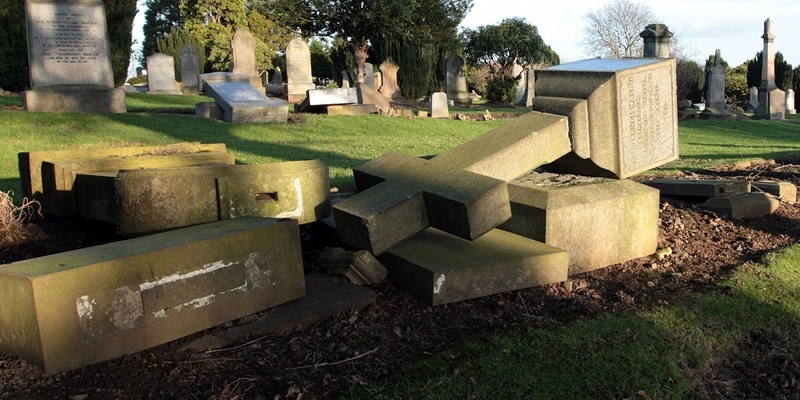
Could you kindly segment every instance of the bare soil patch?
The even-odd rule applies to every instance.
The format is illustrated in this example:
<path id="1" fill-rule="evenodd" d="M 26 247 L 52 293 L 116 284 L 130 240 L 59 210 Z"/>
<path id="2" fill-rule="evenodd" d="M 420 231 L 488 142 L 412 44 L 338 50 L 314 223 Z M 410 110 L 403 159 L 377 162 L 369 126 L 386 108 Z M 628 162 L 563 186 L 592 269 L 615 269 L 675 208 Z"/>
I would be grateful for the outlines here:
<path id="1" fill-rule="evenodd" d="M 237 398 L 290 399 L 335 398 L 362 384 L 375 383 L 406 365 L 459 344 L 466 336 L 505 329 L 516 325 L 558 320 L 562 321 L 647 308 L 676 301 L 692 293 L 725 290 L 716 283 L 728 275 L 733 267 L 748 261 L 758 262 L 765 253 L 799 242 L 800 206 L 783 204 L 774 215 L 746 220 L 734 220 L 700 209 L 699 204 L 682 199 L 662 198 L 660 205 L 660 259 L 650 256 L 574 277 L 570 282 L 505 293 L 438 307 L 427 306 L 387 283 L 374 287 L 378 295 L 377 303 L 362 313 L 339 314 L 307 328 L 259 338 L 233 348 L 194 354 L 177 350 L 181 346 L 220 327 L 146 351 L 64 373 L 44 376 L 40 370 L 13 356 L 0 354 L 0 399 L 59 398 L 83 399 L 186 398 L 227 399 Z M 800 346 L 796 343 L 778 343 L 771 332 L 753 332 L 750 338 L 739 343 L 730 363 L 717 370 L 717 392 L 735 397 L 794 398 L 798 395 Z M 82 220 L 47 218 L 35 224 L 42 234 L 40 240 L 0 251 L 0 264 L 120 239 L 111 226 Z M 800 157 L 728 166 L 709 170 L 660 177 L 744 179 L 779 179 L 800 185 Z M 306 248 L 307 269 L 315 270 L 315 248 Z M 766 351 L 780 346 L 785 352 Z"/>

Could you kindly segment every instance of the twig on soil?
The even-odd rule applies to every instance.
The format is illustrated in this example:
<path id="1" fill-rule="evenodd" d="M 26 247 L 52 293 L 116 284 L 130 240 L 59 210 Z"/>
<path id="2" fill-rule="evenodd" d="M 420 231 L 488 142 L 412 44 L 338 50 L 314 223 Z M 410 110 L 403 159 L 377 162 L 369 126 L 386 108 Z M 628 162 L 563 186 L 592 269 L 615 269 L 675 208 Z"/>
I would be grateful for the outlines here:
<path id="1" fill-rule="evenodd" d="M 250 341 L 239 345 L 234 347 L 228 348 L 209 350 L 207 350 L 203 353 L 208 354 L 209 354 L 226 351 L 231 351 L 236 350 L 254 343 L 266 338 L 269 337 L 276 336 L 273 334 L 269 335 L 266 335 L 262 336 Z M 222 337 L 224 338 L 222 339 L 228 339 L 226 338 Z"/>
<path id="2" fill-rule="evenodd" d="M 208 358 L 204 359 L 195 360 L 181 361 L 163 361 L 163 363 L 168 364 L 189 364 L 206 362 L 215 361 L 241 361 L 246 359 L 244 358 Z"/>
<path id="3" fill-rule="evenodd" d="M 376 348 L 366 352 L 350 358 L 338 361 L 327 363 L 322 363 L 296 367 L 287 368 L 287 370 L 296 370 L 310 368 L 316 368 L 341 364 L 355 360 L 376 352 L 380 349 Z"/>

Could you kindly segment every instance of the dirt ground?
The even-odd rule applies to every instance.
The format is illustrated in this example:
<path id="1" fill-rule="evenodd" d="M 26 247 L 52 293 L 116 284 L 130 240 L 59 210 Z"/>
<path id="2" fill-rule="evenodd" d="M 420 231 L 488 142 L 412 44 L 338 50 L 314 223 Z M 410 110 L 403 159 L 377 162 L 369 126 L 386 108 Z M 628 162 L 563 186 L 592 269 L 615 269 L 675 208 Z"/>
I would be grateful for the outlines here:
<path id="1" fill-rule="evenodd" d="M 800 206 L 784 204 L 772 216 L 736 221 L 698 208 L 699 204 L 680 199 L 661 197 L 659 248 L 672 250 L 663 259 L 643 258 L 573 277 L 570 282 L 500 294 L 437 307 L 429 307 L 386 283 L 375 287 L 378 302 L 362 313 L 339 314 L 307 328 L 258 338 L 232 348 L 194 354 L 176 350 L 193 339 L 223 327 L 215 328 L 156 348 L 72 371 L 49 375 L 13 356 L 0 354 L 0 399 L 132 399 L 136 398 L 197 399 L 292 399 L 335 398 L 357 386 L 380 381 L 405 365 L 447 349 L 461 342 L 466 336 L 499 330 L 521 324 L 534 324 L 555 320 L 564 321 L 603 314 L 642 309 L 672 302 L 694 292 L 722 290 L 714 284 L 727 275 L 732 268 L 746 261 L 757 261 L 768 252 L 796 243 L 800 237 Z M 729 382 L 721 391 L 749 398 L 798 398 L 800 347 L 799 343 L 773 343 L 776 338 L 756 333 L 742 344 L 733 364 L 720 369 L 717 381 Z M 0 251 L 0 264 L 117 239 L 111 226 L 78 220 L 47 218 L 37 224 L 39 241 Z M 800 186 L 800 157 L 764 162 L 743 164 L 662 177 L 785 180 Z M 765 358 L 765 350 L 779 345 L 788 350 L 782 359 Z M 314 269 L 314 250 L 306 250 L 308 268 Z"/>

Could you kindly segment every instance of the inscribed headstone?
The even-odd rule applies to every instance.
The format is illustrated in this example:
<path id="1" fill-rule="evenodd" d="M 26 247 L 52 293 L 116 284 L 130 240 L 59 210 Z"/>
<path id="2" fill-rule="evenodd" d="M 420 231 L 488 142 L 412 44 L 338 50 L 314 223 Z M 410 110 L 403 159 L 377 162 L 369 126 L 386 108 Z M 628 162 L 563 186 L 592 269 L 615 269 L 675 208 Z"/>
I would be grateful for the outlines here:
<path id="1" fill-rule="evenodd" d="M 174 63 L 174 58 L 170 55 L 162 53 L 156 53 L 146 58 L 148 73 L 148 90 L 150 93 L 171 94 L 178 94 L 176 87 Z"/>
<path id="2" fill-rule="evenodd" d="M 25 4 L 31 89 L 23 93 L 23 105 L 30 111 L 59 112 L 64 111 L 114 113 L 126 112 L 125 95 L 123 89 L 115 89 L 106 26 L 105 8 L 101 0 L 88 0 L 77 2 L 63 0 L 47 1 L 27 0 Z"/>
<path id="3" fill-rule="evenodd" d="M 382 74 L 382 83 L 380 87 L 379 92 L 389 99 L 396 100 L 402 98 L 401 88 L 399 86 L 397 78 L 399 67 L 395 62 L 390 59 L 386 59 L 379 67 Z"/>
<path id="4" fill-rule="evenodd" d="M 199 63 L 199 52 L 192 44 L 187 44 L 182 47 L 180 54 L 181 66 L 181 81 L 183 93 L 195 93 L 199 91 L 198 84 L 198 76 L 201 71 Z"/>
<path id="5" fill-rule="evenodd" d="M 211 96 L 224 111 L 224 121 L 229 122 L 248 123 L 246 122 L 267 122 L 286 123 L 288 119 L 288 105 L 282 100 L 271 99 L 248 82 L 210 82 L 206 81 L 204 89 Z"/>
<path id="6" fill-rule="evenodd" d="M 471 104 L 472 100 L 467 89 L 467 88 L 464 58 L 456 53 L 452 53 L 446 60 L 446 93 L 448 98 L 452 99 L 455 103 L 464 104 Z"/>
<path id="7" fill-rule="evenodd" d="M 299 38 L 295 38 L 287 44 L 286 53 L 287 77 L 288 101 L 294 103 L 304 99 L 307 90 L 315 88 L 311 72 L 310 50 L 305 40 Z"/>

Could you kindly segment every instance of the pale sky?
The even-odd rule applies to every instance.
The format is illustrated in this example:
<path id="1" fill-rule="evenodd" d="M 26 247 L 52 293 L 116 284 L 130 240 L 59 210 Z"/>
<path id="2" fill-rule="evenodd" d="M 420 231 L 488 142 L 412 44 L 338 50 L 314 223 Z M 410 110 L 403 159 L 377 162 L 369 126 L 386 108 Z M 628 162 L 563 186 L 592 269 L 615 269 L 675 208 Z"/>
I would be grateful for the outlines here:
<path id="1" fill-rule="evenodd" d="M 649 6 L 660 20 L 652 22 L 666 24 L 697 62 L 703 61 L 717 49 L 721 49 L 721 55 L 730 65 L 735 66 L 755 57 L 756 52 L 763 50 L 763 38 L 764 21 L 769 17 L 772 21 L 772 33 L 777 36 L 775 40 L 775 49 L 783 54 L 787 62 L 796 67 L 800 64 L 800 41 L 796 40 L 800 18 L 800 0 L 670 0 L 666 1 L 639 1 Z M 473 28 L 483 25 L 497 24 L 504 18 L 521 17 L 537 27 L 543 40 L 559 54 L 562 62 L 578 61 L 589 57 L 578 44 L 583 37 L 584 17 L 589 10 L 607 4 L 611 0 L 566 0 L 547 2 L 522 2 L 518 0 L 474 0 L 473 8 L 463 21 L 462 26 Z"/>
<path id="2" fill-rule="evenodd" d="M 798 25 L 793 25 L 800 21 L 800 0 L 671 0 L 655 2 L 643 0 L 661 20 L 652 23 L 664 23 L 673 32 L 692 58 L 702 63 L 719 48 L 722 56 L 731 66 L 736 66 L 749 59 L 763 49 L 763 22 L 768 18 L 772 19 L 772 33 L 777 36 L 775 40 L 775 50 L 782 52 L 787 62 L 796 67 L 800 64 L 800 41 L 796 40 Z M 521 17 L 537 27 L 543 40 L 559 54 L 562 62 L 578 61 L 589 57 L 578 44 L 583 37 L 584 16 L 591 8 L 598 8 L 612 0 L 565 0 L 546 2 L 523 2 L 519 0 L 474 0 L 473 8 L 462 22 L 462 26 L 473 28 L 483 25 L 497 24 L 505 18 Z M 140 0 L 133 35 L 141 47 L 144 16 L 144 0 Z M 131 70 L 138 66 L 131 62 Z"/>

